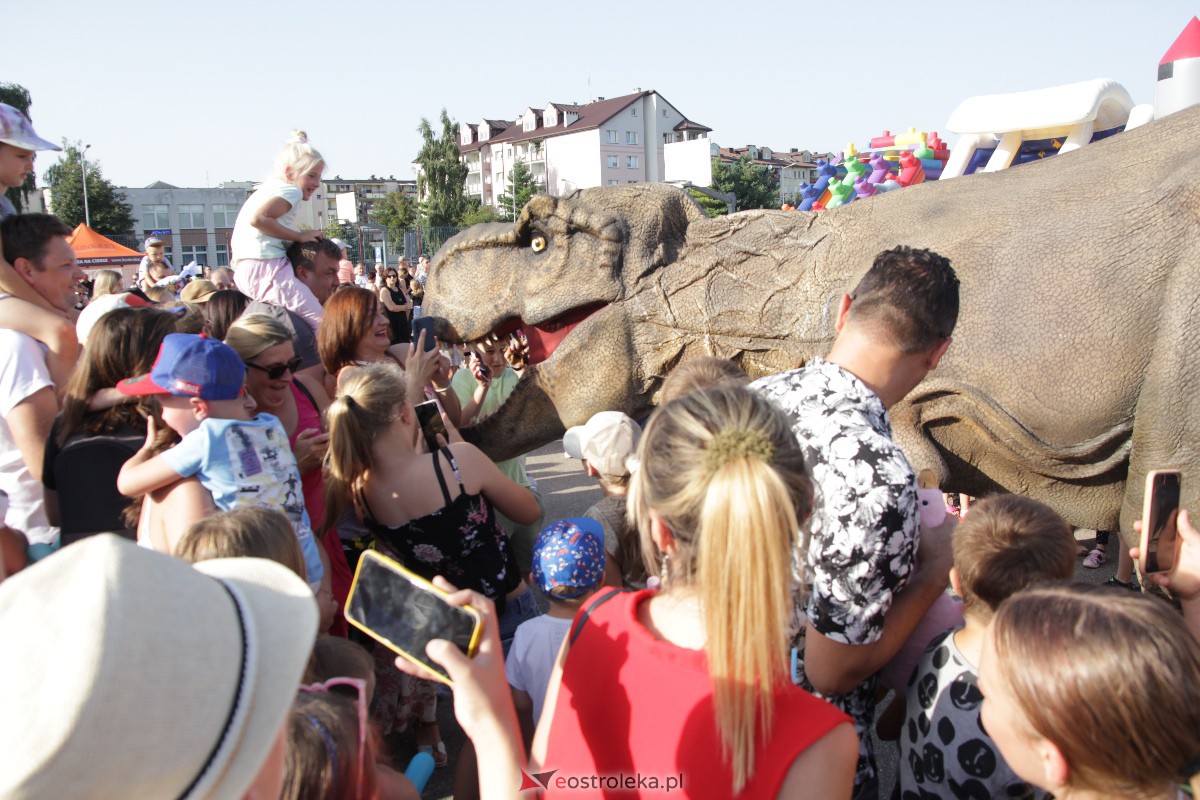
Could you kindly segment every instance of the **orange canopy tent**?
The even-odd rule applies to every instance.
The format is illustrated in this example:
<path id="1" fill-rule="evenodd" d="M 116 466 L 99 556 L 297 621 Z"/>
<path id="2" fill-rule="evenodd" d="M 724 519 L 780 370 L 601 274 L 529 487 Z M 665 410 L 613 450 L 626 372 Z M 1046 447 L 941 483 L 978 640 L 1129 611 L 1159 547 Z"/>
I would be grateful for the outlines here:
<path id="1" fill-rule="evenodd" d="M 68 238 L 68 243 L 75 253 L 79 265 L 87 271 L 90 278 L 95 270 L 111 267 L 122 267 L 123 283 L 129 285 L 136 273 L 136 265 L 140 264 L 143 254 L 113 241 L 89 228 L 86 224 L 80 223 Z"/>

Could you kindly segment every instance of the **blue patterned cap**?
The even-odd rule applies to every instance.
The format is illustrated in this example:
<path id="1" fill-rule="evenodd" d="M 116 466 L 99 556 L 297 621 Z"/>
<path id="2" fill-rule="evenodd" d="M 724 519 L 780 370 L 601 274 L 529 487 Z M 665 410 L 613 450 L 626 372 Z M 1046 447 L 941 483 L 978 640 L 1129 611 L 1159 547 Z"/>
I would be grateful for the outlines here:
<path id="1" fill-rule="evenodd" d="M 588 518 L 569 518 L 549 524 L 539 534 L 534 545 L 532 572 L 534 580 L 544 593 L 555 598 L 572 599 L 596 588 L 604 578 L 605 558 L 603 529 L 598 521 Z"/>

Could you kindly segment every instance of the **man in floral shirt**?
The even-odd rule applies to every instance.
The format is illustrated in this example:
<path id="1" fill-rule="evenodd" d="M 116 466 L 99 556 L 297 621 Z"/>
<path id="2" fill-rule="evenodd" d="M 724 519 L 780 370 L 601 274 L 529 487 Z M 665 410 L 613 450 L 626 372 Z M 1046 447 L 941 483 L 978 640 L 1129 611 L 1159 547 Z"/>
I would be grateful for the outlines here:
<path id="1" fill-rule="evenodd" d="M 797 593 L 797 681 L 842 707 L 856 722 L 861 748 L 854 798 L 877 798 L 878 787 L 869 731 L 874 711 L 878 672 L 899 650 L 945 587 L 952 556 L 948 537 L 952 522 L 924 534 L 925 545 L 918 560 L 919 522 L 915 476 L 906 458 L 892 438 L 888 409 L 905 397 L 939 362 L 948 348 L 958 312 L 958 280 L 948 260 L 930 251 L 900 247 L 881 253 L 854 291 L 842 298 L 836 324 L 837 336 L 828 356 L 791 371 L 761 379 L 752 386 L 789 412 L 814 482 L 815 499 L 801 592 Z"/>

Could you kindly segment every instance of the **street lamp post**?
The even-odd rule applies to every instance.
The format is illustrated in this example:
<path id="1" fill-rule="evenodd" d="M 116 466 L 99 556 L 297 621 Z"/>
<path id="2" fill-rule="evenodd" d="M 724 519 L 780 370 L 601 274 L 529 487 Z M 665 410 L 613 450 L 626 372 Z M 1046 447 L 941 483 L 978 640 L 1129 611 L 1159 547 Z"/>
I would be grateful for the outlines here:
<path id="1" fill-rule="evenodd" d="M 85 211 L 85 223 L 90 229 L 90 216 L 88 204 L 88 193 L 86 181 L 86 152 L 90 149 L 91 145 L 87 144 L 80 153 L 82 170 L 83 196 Z"/>

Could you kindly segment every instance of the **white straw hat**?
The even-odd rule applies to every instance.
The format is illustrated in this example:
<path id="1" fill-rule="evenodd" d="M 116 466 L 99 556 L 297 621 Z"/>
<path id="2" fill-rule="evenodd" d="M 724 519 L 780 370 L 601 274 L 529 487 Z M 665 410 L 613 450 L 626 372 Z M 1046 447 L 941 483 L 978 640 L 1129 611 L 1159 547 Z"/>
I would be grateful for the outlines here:
<path id="1" fill-rule="evenodd" d="M 144 549 L 109 533 L 70 545 L 0 584 L 0 796 L 7 798 L 243 798 L 277 738 L 311 652 L 318 616 L 312 592 L 290 569 L 269 560 L 244 558 L 214 560 L 194 565 Z"/>

